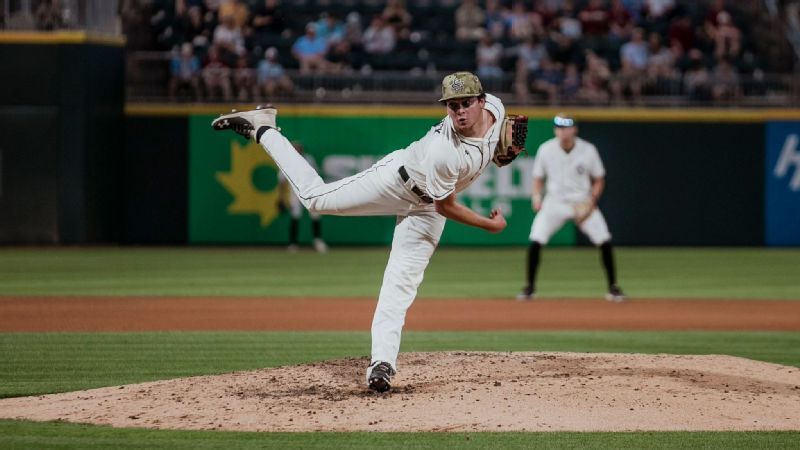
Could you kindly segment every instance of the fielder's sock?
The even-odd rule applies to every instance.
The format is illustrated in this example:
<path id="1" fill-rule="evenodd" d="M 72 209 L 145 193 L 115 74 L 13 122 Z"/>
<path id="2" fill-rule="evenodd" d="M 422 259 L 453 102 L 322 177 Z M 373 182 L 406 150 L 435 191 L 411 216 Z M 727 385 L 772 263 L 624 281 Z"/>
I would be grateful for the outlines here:
<path id="1" fill-rule="evenodd" d="M 613 255 L 613 248 L 610 242 L 605 242 L 600 246 L 600 250 L 602 262 L 606 273 L 607 281 L 609 288 L 617 283 L 616 279 L 615 266 Z"/>
<path id="2" fill-rule="evenodd" d="M 319 219 L 312 219 L 312 229 L 313 237 L 316 239 L 321 239 L 321 220 Z"/>
<path id="3" fill-rule="evenodd" d="M 270 129 L 272 129 L 272 127 L 268 126 L 262 126 L 257 130 L 256 134 L 256 137 L 255 142 L 260 143 L 261 138 L 264 133 Z"/>
<path id="4" fill-rule="evenodd" d="M 291 219 L 289 234 L 289 243 L 295 246 L 298 242 L 299 228 L 299 219 L 295 218 Z"/>
<path id="5" fill-rule="evenodd" d="M 528 251 L 527 279 L 528 285 L 535 292 L 535 279 L 537 274 L 540 256 L 541 247 L 540 243 L 533 241 L 530 245 Z"/>

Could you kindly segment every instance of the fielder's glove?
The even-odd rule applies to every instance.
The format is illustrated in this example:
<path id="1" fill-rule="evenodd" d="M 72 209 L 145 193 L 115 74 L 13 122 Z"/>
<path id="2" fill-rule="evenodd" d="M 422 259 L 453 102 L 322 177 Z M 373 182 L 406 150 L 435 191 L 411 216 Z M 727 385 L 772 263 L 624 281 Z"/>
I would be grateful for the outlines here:
<path id="1" fill-rule="evenodd" d="M 493 161 L 498 167 L 502 167 L 511 163 L 521 152 L 525 151 L 525 144 L 528 128 L 528 120 L 527 116 L 519 115 L 511 115 L 505 117 L 501 126 L 500 140 L 494 154 Z"/>
<path id="2" fill-rule="evenodd" d="M 589 217 L 594 210 L 595 206 L 592 201 L 587 201 L 579 203 L 573 204 L 573 207 L 575 215 L 574 219 L 576 224 L 580 225 L 583 222 Z"/>

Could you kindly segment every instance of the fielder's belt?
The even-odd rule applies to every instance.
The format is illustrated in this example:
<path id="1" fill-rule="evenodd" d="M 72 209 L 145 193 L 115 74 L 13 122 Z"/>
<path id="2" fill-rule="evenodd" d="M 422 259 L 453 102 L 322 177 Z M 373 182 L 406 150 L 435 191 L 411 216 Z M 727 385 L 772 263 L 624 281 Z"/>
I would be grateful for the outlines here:
<path id="1" fill-rule="evenodd" d="M 415 184 L 412 183 L 410 189 L 413 193 L 419 197 L 424 203 L 433 203 L 433 199 L 424 192 Z M 410 178 L 404 166 L 401 166 L 398 170 L 400 176 L 404 183 L 408 182 Z"/>

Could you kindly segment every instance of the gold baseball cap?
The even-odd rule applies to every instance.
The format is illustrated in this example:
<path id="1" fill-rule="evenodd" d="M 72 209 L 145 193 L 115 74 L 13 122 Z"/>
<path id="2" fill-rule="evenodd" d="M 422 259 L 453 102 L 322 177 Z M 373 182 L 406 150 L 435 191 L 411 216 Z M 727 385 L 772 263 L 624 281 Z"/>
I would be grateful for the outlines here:
<path id="1" fill-rule="evenodd" d="M 443 102 L 451 99 L 473 97 L 483 94 L 483 91 L 481 83 L 477 76 L 469 72 L 456 72 L 445 77 L 442 82 L 442 98 L 438 101 Z"/>

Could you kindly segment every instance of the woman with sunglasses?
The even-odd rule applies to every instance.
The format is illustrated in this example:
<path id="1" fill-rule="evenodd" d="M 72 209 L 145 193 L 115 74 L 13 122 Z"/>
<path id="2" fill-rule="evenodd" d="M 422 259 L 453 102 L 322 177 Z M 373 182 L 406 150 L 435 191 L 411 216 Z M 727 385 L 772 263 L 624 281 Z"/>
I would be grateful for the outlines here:
<path id="1" fill-rule="evenodd" d="M 372 356 L 366 379 L 369 388 L 381 392 L 389 391 L 394 373 L 406 312 L 414 300 L 425 270 L 442 234 L 447 218 L 494 233 L 502 231 L 507 224 L 500 210 L 495 208 L 486 218 L 457 201 L 457 194 L 467 188 L 492 162 L 500 140 L 506 110 L 499 98 L 484 92 L 478 78 L 470 72 L 457 72 L 443 78 L 441 103 L 445 106 L 446 116 L 422 137 L 405 148 L 390 153 L 364 172 L 327 184 L 281 133 L 276 124 L 277 109 L 269 108 L 223 115 L 211 123 L 215 130 L 232 130 L 261 144 L 276 163 L 305 207 L 312 213 L 347 216 L 388 215 L 397 217 L 391 251 L 372 324 Z M 511 154 L 518 154 L 523 147 L 511 147 Z"/>

